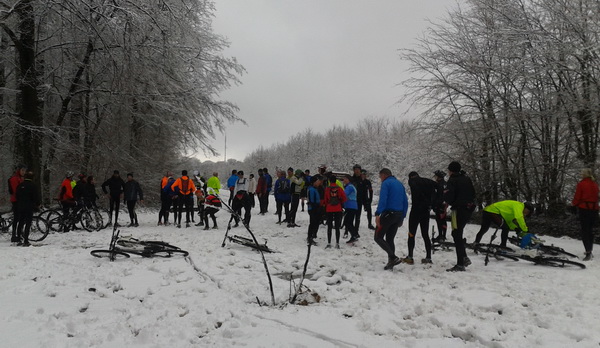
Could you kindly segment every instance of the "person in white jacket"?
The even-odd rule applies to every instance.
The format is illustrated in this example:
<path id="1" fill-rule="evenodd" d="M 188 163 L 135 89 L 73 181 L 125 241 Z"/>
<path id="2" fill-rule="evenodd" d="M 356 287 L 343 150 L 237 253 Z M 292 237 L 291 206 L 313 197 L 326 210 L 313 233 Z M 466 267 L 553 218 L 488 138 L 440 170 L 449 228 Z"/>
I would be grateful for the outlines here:
<path id="1" fill-rule="evenodd" d="M 249 200 L 252 208 L 256 207 L 255 206 L 255 194 L 256 190 L 257 182 L 255 179 L 254 174 L 250 174 L 249 179 L 248 190 Z"/>

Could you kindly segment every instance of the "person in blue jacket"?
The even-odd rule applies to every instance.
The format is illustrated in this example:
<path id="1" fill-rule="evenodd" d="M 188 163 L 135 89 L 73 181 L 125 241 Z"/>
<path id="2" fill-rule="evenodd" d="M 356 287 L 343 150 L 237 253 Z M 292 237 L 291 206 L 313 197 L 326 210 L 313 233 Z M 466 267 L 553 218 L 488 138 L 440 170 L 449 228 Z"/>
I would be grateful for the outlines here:
<path id="1" fill-rule="evenodd" d="M 282 221 L 288 223 L 289 219 L 289 207 L 291 200 L 291 185 L 290 180 L 286 178 L 286 174 L 283 170 L 278 172 L 279 179 L 275 182 L 274 189 L 274 194 L 277 206 L 276 214 L 278 215 L 278 220 L 277 224 L 281 224 L 282 208 L 286 209 L 285 210 L 285 220 Z"/>
<path id="2" fill-rule="evenodd" d="M 233 199 L 234 195 L 234 191 L 237 181 L 240 178 L 237 174 L 237 170 L 232 170 L 232 175 L 228 178 L 227 182 L 227 186 L 230 192 L 230 196 L 228 201 L 228 205 L 231 206 Z"/>
<path id="3" fill-rule="evenodd" d="M 376 212 L 376 228 L 374 236 L 375 241 L 388 255 L 388 262 L 384 268 L 386 270 L 392 270 L 395 265 L 401 263 L 401 259 L 395 255 L 395 248 L 394 239 L 398 229 L 402 224 L 408 208 L 408 200 L 404 186 L 397 178 L 393 176 L 391 170 L 387 168 L 384 168 L 378 173 L 381 180 L 381 185 L 379 201 Z"/>
<path id="4" fill-rule="evenodd" d="M 355 243 L 358 239 L 358 227 L 355 223 L 356 218 L 356 214 L 358 214 L 357 189 L 351 182 L 353 178 L 349 175 L 345 175 L 343 178 L 344 189 L 347 199 L 344 205 L 345 215 L 344 220 L 344 224 L 351 237 L 346 243 Z"/>

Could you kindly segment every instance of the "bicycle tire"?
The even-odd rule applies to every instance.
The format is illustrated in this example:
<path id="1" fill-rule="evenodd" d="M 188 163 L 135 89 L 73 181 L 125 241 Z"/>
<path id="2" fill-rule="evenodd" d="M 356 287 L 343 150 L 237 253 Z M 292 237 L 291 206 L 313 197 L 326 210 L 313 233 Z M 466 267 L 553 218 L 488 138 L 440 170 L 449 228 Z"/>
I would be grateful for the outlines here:
<path id="1" fill-rule="evenodd" d="M 180 255 L 184 256 L 184 257 L 189 255 L 189 252 L 179 249 L 165 249 L 163 250 L 153 251 L 150 256 L 156 256 L 165 258 L 169 258 L 175 255 Z"/>
<path id="2" fill-rule="evenodd" d="M 108 258 L 112 261 L 116 259 L 127 258 L 131 257 L 130 256 L 129 254 L 123 252 L 110 250 L 92 250 L 90 253 L 92 256 L 100 258 Z"/>
<path id="3" fill-rule="evenodd" d="M 84 229 L 89 232 L 90 232 L 94 231 L 97 227 L 93 218 L 91 214 L 87 211 L 82 211 L 79 216 L 79 225 Z"/>
<path id="4" fill-rule="evenodd" d="M 48 224 L 50 231 L 57 232 L 63 232 L 64 230 L 64 226 L 62 213 L 61 213 L 57 211 L 51 211 L 47 216 L 46 220 Z"/>
<path id="5" fill-rule="evenodd" d="M 94 230 L 99 231 L 107 226 L 104 225 L 104 220 L 101 213 L 96 209 L 94 209 L 90 211 L 90 212 L 94 220 L 96 228 L 96 229 Z"/>
<path id="6" fill-rule="evenodd" d="M 47 236 L 49 232 L 49 227 L 47 221 L 38 216 L 34 216 L 32 220 L 31 229 L 30 227 L 29 238 L 28 236 L 29 241 L 38 242 L 44 240 Z"/>
<path id="7" fill-rule="evenodd" d="M 570 260 L 559 258 L 555 258 L 541 257 L 536 260 L 536 264 L 547 266 L 564 268 L 566 266 L 576 266 L 581 268 L 582 269 L 586 269 L 586 266 L 584 264 Z"/>
<path id="8" fill-rule="evenodd" d="M 554 246 L 540 245 L 539 250 L 546 254 L 556 256 L 561 254 L 570 257 L 574 258 L 578 258 L 579 257 L 575 255 L 570 253 L 559 247 Z"/>

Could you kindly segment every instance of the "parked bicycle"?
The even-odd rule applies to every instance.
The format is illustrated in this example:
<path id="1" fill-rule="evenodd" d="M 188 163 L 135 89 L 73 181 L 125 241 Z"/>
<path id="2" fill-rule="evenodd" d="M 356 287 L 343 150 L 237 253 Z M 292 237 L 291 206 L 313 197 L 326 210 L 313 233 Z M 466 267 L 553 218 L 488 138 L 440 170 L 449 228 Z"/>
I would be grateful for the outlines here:
<path id="1" fill-rule="evenodd" d="M 105 227 L 102 216 L 99 212 L 92 210 L 84 205 L 79 205 L 77 210 L 65 217 L 60 207 L 44 211 L 39 215 L 47 220 L 51 231 L 58 232 L 67 232 L 77 227 L 78 226 L 88 231 L 88 232 L 97 231 Z"/>
<path id="2" fill-rule="evenodd" d="M 44 240 L 47 236 L 49 232 L 49 228 L 48 224 L 46 220 L 38 216 L 33 216 L 32 222 L 29 235 L 29 242 L 38 242 Z M 4 235 L 8 241 L 12 236 L 13 216 L 11 211 L 6 212 L 0 212 L 0 234 Z"/>
<path id="3" fill-rule="evenodd" d="M 161 241 L 145 241 L 130 237 L 119 237 L 120 231 L 113 227 L 113 231 L 110 244 L 108 250 L 93 250 L 90 252 L 93 256 L 101 258 L 105 257 L 113 261 L 116 259 L 125 258 L 129 258 L 131 253 L 145 257 L 171 257 L 176 255 L 189 256 L 188 252 L 168 243 Z"/>

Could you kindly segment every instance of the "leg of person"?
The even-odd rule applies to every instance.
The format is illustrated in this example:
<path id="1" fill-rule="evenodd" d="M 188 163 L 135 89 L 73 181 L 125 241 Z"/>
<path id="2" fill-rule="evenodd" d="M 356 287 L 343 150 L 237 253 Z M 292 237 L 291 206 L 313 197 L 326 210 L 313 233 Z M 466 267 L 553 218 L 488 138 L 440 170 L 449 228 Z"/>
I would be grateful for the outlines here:
<path id="1" fill-rule="evenodd" d="M 430 219 L 429 212 L 430 209 L 422 209 L 421 211 L 419 224 L 421 228 L 422 237 L 424 241 L 426 252 L 426 256 L 425 261 L 422 260 L 423 263 L 430 263 L 431 259 L 431 251 L 432 247 L 430 238 L 429 233 L 429 223 Z"/>
<path id="2" fill-rule="evenodd" d="M 290 213 L 288 224 L 293 225 L 295 225 L 295 221 L 296 215 L 300 200 L 299 195 L 293 193 L 292 197 Z"/>
<path id="3" fill-rule="evenodd" d="M 341 234 L 341 225 L 343 216 L 343 212 L 336 212 L 334 216 L 335 227 L 336 231 L 336 248 L 340 249 L 339 248 L 339 242 Z"/>
<path id="4" fill-rule="evenodd" d="M 185 204 L 185 199 L 183 196 L 179 196 L 177 200 L 177 206 L 176 213 L 175 222 L 178 228 L 182 227 L 181 226 L 183 212 Z"/>
<path id="5" fill-rule="evenodd" d="M 581 231 L 582 243 L 583 241 L 586 257 L 589 252 L 591 254 L 593 247 L 593 224 L 595 221 L 594 216 L 597 212 L 593 210 L 583 209 L 579 209 L 579 215 L 581 226 Z"/>
<path id="6" fill-rule="evenodd" d="M 18 242 L 20 241 L 17 234 L 17 225 L 19 220 L 19 216 L 17 208 L 17 204 L 16 202 L 12 202 L 13 219 L 12 230 L 12 235 L 11 242 Z"/>
<path id="7" fill-rule="evenodd" d="M 355 236 L 355 230 L 354 223 L 356 214 L 356 210 L 352 209 L 346 209 L 344 217 L 344 224 L 350 233 L 351 238 L 350 236 L 349 242 L 352 241 L 352 242 L 356 239 Z"/>
<path id="8" fill-rule="evenodd" d="M 25 224 L 25 213 L 21 211 L 18 214 L 18 216 L 19 220 L 13 222 L 13 223 L 16 227 L 16 235 L 17 245 L 20 246 L 23 244 L 23 232 Z"/>
<path id="9" fill-rule="evenodd" d="M 510 230 L 510 229 L 507 224 L 503 220 L 502 223 L 500 227 L 502 231 L 501 232 L 501 241 L 500 246 L 502 247 L 506 247 L 507 245 L 508 237 Z"/>
<path id="10" fill-rule="evenodd" d="M 333 217 L 334 219 L 333 213 L 326 213 L 327 221 L 327 233 L 328 247 L 331 247 L 331 243 L 333 224 Z"/>
<path id="11" fill-rule="evenodd" d="M 248 196 L 244 201 L 244 224 L 249 226 L 251 219 L 252 200 L 251 200 L 249 194 Z"/>
<path id="12" fill-rule="evenodd" d="M 400 261 L 395 254 L 395 245 L 393 244 L 393 238 L 395 235 L 402 219 L 401 213 L 393 214 L 386 213 L 380 217 L 380 226 L 375 230 L 374 237 L 374 241 L 387 253 L 388 259 L 388 263 L 392 262 Z M 389 242 L 392 242 L 391 246 Z"/>
<path id="13" fill-rule="evenodd" d="M 362 200 L 361 201 L 357 201 L 358 207 L 354 215 L 354 220 L 352 226 L 358 231 L 360 226 L 360 222 L 361 214 L 363 207 L 364 204 Z"/>
<path id="14" fill-rule="evenodd" d="M 290 216 L 290 202 L 284 202 L 285 218 L 284 222 L 289 222 Z"/>
<path id="15" fill-rule="evenodd" d="M 408 227 L 408 257 L 403 260 L 408 263 L 411 263 L 413 259 L 413 255 L 415 244 L 415 237 L 418 226 L 419 218 L 419 210 L 412 206 L 409 216 Z"/>
<path id="16" fill-rule="evenodd" d="M 186 227 L 189 227 L 190 222 L 193 222 L 194 208 L 193 194 L 192 196 L 191 194 L 184 197 L 186 197 Z"/>
<path id="17" fill-rule="evenodd" d="M 165 198 L 163 197 L 161 197 L 161 207 L 159 211 L 158 218 L 158 225 L 162 225 L 163 224 L 164 214 L 164 202 Z"/>
<path id="18" fill-rule="evenodd" d="M 283 202 L 278 200 L 276 202 L 276 213 L 278 217 L 278 224 L 281 224 L 282 222 L 281 218 L 282 212 Z"/>
<path id="19" fill-rule="evenodd" d="M 488 211 L 483 211 L 482 216 L 481 223 L 481 227 L 475 238 L 475 243 L 481 243 L 482 238 L 489 229 L 493 220 L 492 213 L 486 212 Z"/>
<path id="20" fill-rule="evenodd" d="M 130 219 L 130 223 L 128 227 L 130 227 L 134 225 L 135 213 L 134 211 L 135 201 L 126 201 L 126 204 L 128 212 Z"/>
<path id="21" fill-rule="evenodd" d="M 372 223 L 372 208 L 370 203 L 365 202 L 364 204 L 364 208 L 366 212 L 367 216 L 368 228 L 374 230 L 375 230 L 375 228 Z"/>
<path id="22" fill-rule="evenodd" d="M 213 209 L 215 210 L 210 214 L 213 221 L 213 229 L 217 229 L 218 228 L 217 223 L 216 214 L 218 211 L 217 209 Z"/>
<path id="23" fill-rule="evenodd" d="M 27 211 L 25 212 L 21 212 L 19 213 L 23 215 L 24 228 L 22 232 L 23 244 L 25 247 L 30 245 L 29 240 L 29 235 L 32 223 L 33 217 L 33 211 Z"/>
<path id="24" fill-rule="evenodd" d="M 115 224 L 119 223 L 118 222 L 118 218 L 120 207 L 120 198 L 117 194 L 117 196 L 113 197 L 113 199 L 115 202 Z"/>
<path id="25" fill-rule="evenodd" d="M 109 227 L 111 224 L 112 226 L 113 214 L 115 203 L 112 196 L 113 195 L 109 196 L 109 219 L 108 223 Z"/>
<path id="26" fill-rule="evenodd" d="M 309 216 L 310 220 L 308 230 L 308 236 L 307 240 L 309 243 L 315 239 L 316 239 L 317 233 L 320 223 L 320 213 L 317 209 L 313 209 L 309 211 Z"/>
<path id="27" fill-rule="evenodd" d="M 242 200 L 239 199 L 235 197 L 232 203 L 233 204 L 232 208 L 236 214 L 233 215 L 235 223 L 235 226 L 239 226 L 239 221 L 240 223 L 238 216 L 241 216 L 241 212 L 243 204 Z"/>

